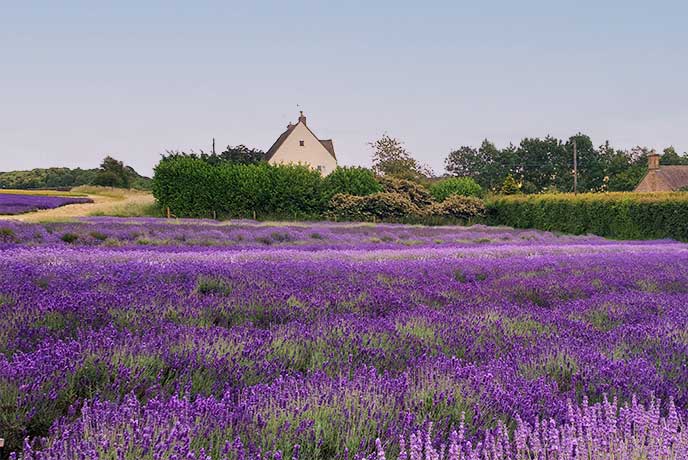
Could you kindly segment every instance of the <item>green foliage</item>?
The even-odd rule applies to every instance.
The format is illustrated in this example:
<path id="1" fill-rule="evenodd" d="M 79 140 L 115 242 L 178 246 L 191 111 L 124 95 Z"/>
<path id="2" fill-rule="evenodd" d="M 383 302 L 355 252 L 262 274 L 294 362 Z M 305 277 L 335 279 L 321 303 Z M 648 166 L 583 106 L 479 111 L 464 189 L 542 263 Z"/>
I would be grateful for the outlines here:
<path id="1" fill-rule="evenodd" d="M 573 191 L 573 162 L 574 142 L 576 147 L 578 174 L 578 191 L 588 192 L 607 191 L 633 191 L 647 170 L 647 156 L 651 149 L 639 146 L 629 150 L 616 150 L 607 142 L 596 148 L 593 144 L 589 136 L 579 133 L 566 140 L 562 140 L 549 136 L 542 138 L 525 138 L 516 146 L 512 145 L 499 149 L 486 139 L 479 147 L 463 146 L 451 152 L 445 160 L 445 169 L 452 175 L 459 177 L 471 177 L 484 188 L 499 192 L 505 177 L 511 174 L 520 185 L 523 193 L 537 193 L 557 191 L 566 192 Z M 664 165 L 688 164 L 688 156 L 678 154 L 673 147 L 666 148 L 660 162 Z"/>
<path id="2" fill-rule="evenodd" d="M 478 183 L 473 179 L 469 177 L 463 177 L 459 178 L 449 178 L 433 183 L 429 188 L 429 192 L 435 200 L 440 202 L 453 195 L 468 196 L 472 196 L 476 197 L 482 195 L 482 189 Z"/>
<path id="3" fill-rule="evenodd" d="M 487 222 L 494 225 L 507 225 L 519 228 L 535 228 L 543 230 L 580 234 L 590 233 L 602 236 L 621 239 L 648 239 L 671 238 L 688 242 L 688 194 L 677 192 L 673 193 L 650 193 L 558 194 L 500 196 L 492 199 L 487 204 L 488 213 Z"/>
<path id="4" fill-rule="evenodd" d="M 405 196 L 397 193 L 382 192 L 364 196 L 357 196 L 341 194 L 334 195 L 330 202 L 326 217 L 336 220 L 349 221 L 406 221 L 417 219 L 422 215 L 420 209 Z"/>
<path id="5" fill-rule="evenodd" d="M 425 187 L 415 182 L 408 180 L 392 177 L 385 176 L 378 178 L 384 192 L 402 195 L 406 197 L 416 206 L 420 208 L 430 205 L 434 202 L 431 194 Z"/>
<path id="6" fill-rule="evenodd" d="M 266 154 L 260 149 L 250 148 L 242 144 L 234 147 L 228 145 L 225 150 L 219 154 L 213 153 L 208 153 L 201 151 L 198 153 L 191 152 L 187 153 L 176 151 L 167 151 L 162 159 L 168 159 L 180 156 L 195 158 L 202 160 L 207 163 L 214 166 L 224 163 L 243 164 L 252 164 L 266 162 Z"/>
<path id="7" fill-rule="evenodd" d="M 521 193 L 520 186 L 511 174 L 508 174 L 505 179 L 500 189 L 500 193 L 504 195 L 512 195 Z"/>
<path id="8" fill-rule="evenodd" d="M 73 233 L 66 233 L 62 235 L 60 239 L 65 242 L 70 244 L 73 243 L 79 239 L 79 236 Z"/>
<path id="9" fill-rule="evenodd" d="M 101 164 L 100 169 L 93 180 L 92 185 L 122 188 L 129 188 L 131 180 L 123 162 L 116 160 L 110 156 L 106 156 Z"/>
<path id="10" fill-rule="evenodd" d="M 485 214 L 485 204 L 481 199 L 471 196 L 451 195 L 443 201 L 439 203 L 435 203 L 427 207 L 425 210 L 426 215 L 430 217 L 438 217 L 452 220 L 456 219 L 461 220 L 468 220 Z"/>
<path id="11" fill-rule="evenodd" d="M 323 199 L 327 202 L 337 193 L 359 196 L 363 196 L 381 192 L 383 187 L 376 181 L 374 173 L 368 169 L 360 167 L 337 167 L 333 172 L 324 178 L 322 190 Z"/>
<path id="12" fill-rule="evenodd" d="M 680 155 L 672 145 L 664 150 L 660 161 L 661 165 L 688 165 L 688 155 L 684 154 Z"/>
<path id="13" fill-rule="evenodd" d="M 164 158 L 156 167 L 153 182 L 153 193 L 162 209 L 169 207 L 171 212 L 178 217 L 208 217 L 214 214 L 218 216 L 241 217 L 263 216 L 289 218 L 302 218 L 318 215 L 322 209 L 321 191 L 322 179 L 319 173 L 304 166 L 296 165 L 270 165 L 266 163 L 240 164 L 225 162 L 213 165 L 195 156 L 187 155 L 175 155 Z"/>
<path id="14" fill-rule="evenodd" d="M 39 168 L 28 171 L 22 171 L 0 172 L 0 188 L 15 189 L 66 189 L 86 185 L 100 185 L 135 188 L 145 190 L 150 189 L 150 179 L 140 175 L 132 168 L 107 156 L 100 169 Z"/>
<path id="15" fill-rule="evenodd" d="M 384 134 L 381 138 L 369 144 L 373 150 L 373 170 L 379 175 L 396 177 L 401 179 L 414 180 L 419 180 L 431 176 L 432 173 L 427 166 L 421 164 L 408 152 L 401 141 Z"/>

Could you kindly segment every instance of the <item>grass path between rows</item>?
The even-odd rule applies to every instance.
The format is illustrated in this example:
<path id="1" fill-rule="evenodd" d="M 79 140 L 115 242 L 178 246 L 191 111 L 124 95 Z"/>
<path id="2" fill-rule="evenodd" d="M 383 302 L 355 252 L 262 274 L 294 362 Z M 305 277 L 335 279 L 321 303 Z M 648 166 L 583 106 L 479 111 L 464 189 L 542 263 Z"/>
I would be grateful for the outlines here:
<path id="1" fill-rule="evenodd" d="M 52 209 L 42 210 L 16 215 L 0 215 L 0 220 L 17 220 L 27 222 L 35 222 L 68 220 L 72 218 L 83 217 L 95 215 L 108 215 L 131 214 L 152 206 L 156 202 L 150 193 L 135 191 L 119 191 L 115 193 L 100 192 L 92 193 L 87 192 L 83 195 L 91 199 L 93 203 L 72 204 Z"/>

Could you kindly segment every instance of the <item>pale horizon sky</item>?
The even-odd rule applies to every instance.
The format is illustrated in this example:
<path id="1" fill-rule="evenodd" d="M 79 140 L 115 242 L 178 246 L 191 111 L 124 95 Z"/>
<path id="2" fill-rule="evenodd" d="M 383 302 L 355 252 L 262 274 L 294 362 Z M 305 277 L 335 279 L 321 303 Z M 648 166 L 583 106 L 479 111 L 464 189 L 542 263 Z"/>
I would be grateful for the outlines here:
<path id="1" fill-rule="evenodd" d="M 589 135 L 597 146 L 608 139 L 617 149 L 643 145 L 660 150 L 672 144 L 680 152 L 688 151 L 688 3 L 676 1 L 601 1 L 557 2 L 547 1 L 321 2 L 292 0 L 287 2 L 239 1 L 159 2 L 124 0 L 116 2 L 5 2 L 0 11 L 0 171 L 55 166 L 93 168 L 108 153 L 147 175 L 165 150 L 210 150 L 213 136 L 219 147 L 241 144 L 266 150 L 298 113 L 297 103 L 306 113 L 309 125 L 320 138 L 333 138 L 340 163 L 370 165 L 369 143 L 385 133 L 401 139 L 415 156 L 441 174 L 445 156 L 460 145 L 477 145 L 486 137 L 502 147 L 526 137 L 568 137 L 580 131 Z"/>

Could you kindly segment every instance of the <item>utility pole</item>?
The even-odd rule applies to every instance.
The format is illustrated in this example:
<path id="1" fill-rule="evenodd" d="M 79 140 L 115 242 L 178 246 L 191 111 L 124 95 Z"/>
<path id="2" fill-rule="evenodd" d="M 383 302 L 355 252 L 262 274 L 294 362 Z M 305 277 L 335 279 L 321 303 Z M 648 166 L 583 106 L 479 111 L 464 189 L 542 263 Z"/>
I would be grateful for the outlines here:
<path id="1" fill-rule="evenodd" d="M 577 146 L 575 138 L 573 141 L 573 157 L 574 177 L 574 194 L 577 194 Z"/>
<path id="2" fill-rule="evenodd" d="M 212 153 L 214 156 L 216 152 L 215 151 L 215 138 L 213 138 L 212 141 Z"/>

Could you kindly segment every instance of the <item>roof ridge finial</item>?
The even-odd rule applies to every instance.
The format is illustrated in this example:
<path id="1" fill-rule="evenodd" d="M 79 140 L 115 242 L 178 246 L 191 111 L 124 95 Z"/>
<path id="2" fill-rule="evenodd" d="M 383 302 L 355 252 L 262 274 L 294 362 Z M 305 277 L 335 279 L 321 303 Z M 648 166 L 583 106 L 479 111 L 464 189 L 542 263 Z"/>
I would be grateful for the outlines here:
<path id="1" fill-rule="evenodd" d="M 306 117 L 303 112 L 303 110 L 300 110 L 300 115 L 298 121 L 306 125 Z"/>

